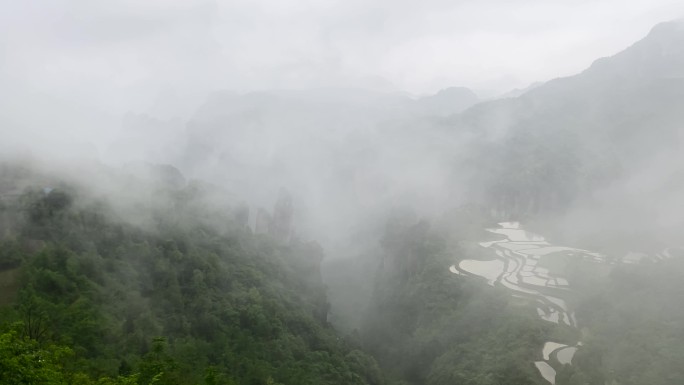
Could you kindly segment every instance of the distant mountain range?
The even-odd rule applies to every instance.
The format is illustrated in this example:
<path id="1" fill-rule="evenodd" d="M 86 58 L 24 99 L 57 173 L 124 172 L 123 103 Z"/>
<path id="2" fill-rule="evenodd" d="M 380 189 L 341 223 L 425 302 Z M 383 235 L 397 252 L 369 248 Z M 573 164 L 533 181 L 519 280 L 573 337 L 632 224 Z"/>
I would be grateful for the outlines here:
<path id="1" fill-rule="evenodd" d="M 684 22 L 677 21 L 657 25 L 647 37 L 614 56 L 597 60 L 591 67 L 578 75 L 552 80 L 518 97 L 479 104 L 452 118 L 453 131 L 458 132 L 468 131 L 477 137 L 470 148 L 468 159 L 478 165 L 468 185 L 475 187 L 470 197 L 477 200 L 485 197 L 484 202 L 514 216 L 566 209 L 580 205 L 602 210 L 642 213 L 634 222 L 648 221 L 650 228 L 660 228 L 666 225 L 682 226 L 681 221 L 668 214 L 681 193 L 684 160 L 681 155 L 684 119 Z M 601 217 L 616 218 L 615 214 Z"/>
<path id="2" fill-rule="evenodd" d="M 471 90 L 451 87 L 431 96 L 414 99 L 402 93 L 346 89 L 326 89 L 213 94 L 182 130 L 176 122 L 168 122 L 169 134 L 164 138 L 158 122 L 152 122 L 159 149 L 151 154 L 174 154 L 165 161 L 176 165 L 186 176 L 207 179 L 225 186 L 256 206 L 269 204 L 282 186 L 292 191 L 304 221 L 313 220 L 316 229 L 352 226 L 360 216 L 392 206 L 408 205 L 430 214 L 465 203 L 478 203 L 494 209 L 502 218 L 558 215 L 578 206 L 624 211 L 640 211 L 639 190 L 651 185 L 658 202 L 648 220 L 679 226 L 677 220 L 660 218 L 678 196 L 683 176 L 681 148 L 684 108 L 684 22 L 676 21 L 657 25 L 644 39 L 612 57 L 599 59 L 590 68 L 575 76 L 555 79 L 493 101 L 481 101 Z M 324 223 L 312 217 L 329 218 L 326 208 L 342 208 L 346 216 Z M 144 136 L 146 123 L 139 120 L 127 122 L 138 126 L 134 132 Z"/>

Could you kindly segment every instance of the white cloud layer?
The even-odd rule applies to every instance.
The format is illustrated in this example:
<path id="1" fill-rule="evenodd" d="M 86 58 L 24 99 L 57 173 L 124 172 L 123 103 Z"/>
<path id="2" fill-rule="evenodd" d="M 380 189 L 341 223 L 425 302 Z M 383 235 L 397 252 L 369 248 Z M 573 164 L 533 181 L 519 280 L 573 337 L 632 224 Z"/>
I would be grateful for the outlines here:
<path id="1" fill-rule="evenodd" d="M 198 0 L 117 1 L 113 2 L 78 0 L 27 1 L 4 0 L 0 14 L 0 63 L 1 101 L 22 94 L 40 93 L 72 104 L 94 106 L 107 113 L 119 114 L 128 110 L 188 114 L 201 95 L 213 89 L 243 90 L 332 86 L 354 86 L 407 91 L 416 94 L 429 93 L 448 86 L 468 86 L 486 95 L 583 70 L 597 57 L 612 55 L 645 35 L 654 24 L 684 15 L 684 3 L 676 0 L 554 0 L 548 1 L 514 0 L 455 1 L 437 0 L 414 1 L 402 0 L 239 0 L 210 2 Z"/>

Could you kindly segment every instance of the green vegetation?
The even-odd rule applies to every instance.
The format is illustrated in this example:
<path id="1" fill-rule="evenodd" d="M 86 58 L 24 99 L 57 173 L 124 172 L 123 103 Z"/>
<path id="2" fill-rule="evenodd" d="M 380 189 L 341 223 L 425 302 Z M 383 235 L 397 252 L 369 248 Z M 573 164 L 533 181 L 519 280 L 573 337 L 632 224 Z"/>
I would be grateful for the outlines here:
<path id="1" fill-rule="evenodd" d="M 540 320 L 531 303 L 511 297 L 507 290 L 483 286 L 482 282 L 459 278 L 447 269 L 464 251 L 447 246 L 446 237 L 433 230 L 424 222 L 416 222 L 406 218 L 394 218 L 388 225 L 383 244 L 386 251 L 367 324 L 362 333 L 367 347 L 394 378 L 413 384 L 445 385 L 450 384 L 484 385 L 507 384 L 545 384 L 532 362 L 541 355 L 541 348 L 552 332 L 551 324 Z M 461 234 L 471 233 L 465 223 L 479 224 L 480 218 L 460 218 L 469 220 L 459 225 Z"/>
<path id="2" fill-rule="evenodd" d="M 351 343 L 339 337 L 326 321 L 328 306 L 319 270 L 323 250 L 314 243 L 276 241 L 266 235 L 255 235 L 236 220 L 234 211 L 202 206 L 201 191 L 158 189 L 154 206 L 136 206 L 137 222 L 154 225 L 140 226 L 119 218 L 109 204 L 64 186 L 47 191 L 36 185 L 5 201 L 0 210 L 3 238 L 0 248 L 0 270 L 15 277 L 12 285 L 3 285 L 0 332 L 0 384 L 383 384 L 383 377 L 374 360 Z"/>
<path id="3" fill-rule="evenodd" d="M 583 276 L 582 298 L 577 309 L 578 322 L 584 326 L 583 346 L 578 352 L 571 366 L 567 366 L 558 375 L 558 385 L 595 384 L 612 384 L 629 385 L 648 384 L 659 385 L 684 383 L 684 369 L 681 364 L 684 359 L 684 349 L 681 343 L 684 339 L 684 310 L 679 302 L 684 296 L 684 285 L 681 280 L 684 269 L 682 254 L 674 258 L 655 264 L 623 265 L 615 268 L 608 276 L 598 275 L 587 268 L 576 271 L 577 279 Z"/>
<path id="4" fill-rule="evenodd" d="M 245 225 L 245 207 L 224 208 L 208 202 L 206 191 L 194 184 L 184 188 L 159 187 L 151 193 L 152 199 L 127 202 L 130 210 L 67 184 L 45 190 L 41 183 L 17 183 L 22 191 L 0 197 L 0 384 L 93 384 L 104 385 L 191 384 L 369 384 L 486 385 L 545 384 L 534 365 L 546 341 L 583 341 L 571 365 L 557 366 L 557 385 L 602 384 L 669 384 L 683 382 L 681 341 L 684 337 L 682 308 L 672 302 L 684 294 L 684 287 L 678 279 L 684 272 L 684 261 L 675 258 L 653 265 L 597 266 L 550 256 L 539 262 L 552 269 L 565 269 L 577 292 L 573 300 L 581 331 L 540 320 L 531 301 L 512 297 L 507 289 L 486 286 L 480 281 L 454 275 L 447 267 L 463 258 L 477 258 L 482 249 L 472 241 L 487 239 L 483 230 L 491 220 L 484 210 L 471 205 L 449 214 L 434 226 L 405 213 L 391 216 L 378 244 L 363 251 L 368 259 L 356 268 L 370 270 L 379 265 L 372 287 L 360 287 L 353 293 L 366 293 L 370 298 L 354 317 L 346 317 L 356 323 L 349 338 L 342 337 L 327 322 L 329 304 L 319 271 L 323 253 L 318 244 L 254 234 Z M 4 186 L 29 177 L 18 174 L 2 181 Z M 349 266 L 337 279 L 357 273 Z"/>

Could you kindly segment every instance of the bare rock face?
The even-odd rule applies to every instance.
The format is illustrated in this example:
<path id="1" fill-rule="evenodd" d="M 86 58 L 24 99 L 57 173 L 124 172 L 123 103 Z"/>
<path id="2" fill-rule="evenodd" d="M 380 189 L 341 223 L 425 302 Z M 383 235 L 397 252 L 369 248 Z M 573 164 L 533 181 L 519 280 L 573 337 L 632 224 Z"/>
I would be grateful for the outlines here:
<path id="1" fill-rule="evenodd" d="M 270 226 L 269 233 L 276 239 L 283 241 L 289 240 L 292 231 L 293 213 L 292 197 L 285 189 L 281 189 L 278 199 L 274 207 L 273 216 Z"/>

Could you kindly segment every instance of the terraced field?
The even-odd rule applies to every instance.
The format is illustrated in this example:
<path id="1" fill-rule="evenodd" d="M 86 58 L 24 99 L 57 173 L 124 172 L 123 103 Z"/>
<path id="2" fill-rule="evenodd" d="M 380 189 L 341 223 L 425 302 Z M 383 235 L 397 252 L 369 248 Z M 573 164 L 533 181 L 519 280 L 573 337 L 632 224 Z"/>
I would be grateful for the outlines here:
<path id="1" fill-rule="evenodd" d="M 573 287 L 559 269 L 549 269 L 548 264 L 540 263 L 541 259 L 547 256 L 558 255 L 568 258 L 580 258 L 591 263 L 604 264 L 629 263 L 639 263 L 646 258 L 656 261 L 672 257 L 668 249 L 652 257 L 641 253 L 631 253 L 618 260 L 609 259 L 598 253 L 576 248 L 551 245 L 542 236 L 526 231 L 516 222 L 504 222 L 499 224 L 500 228 L 486 229 L 490 232 L 501 235 L 503 239 L 479 243 L 481 246 L 492 251 L 492 260 L 463 260 L 449 268 L 451 272 L 458 275 L 483 280 L 489 285 L 505 287 L 516 297 L 530 300 L 536 304 L 539 317 L 546 321 L 578 328 L 574 312 L 569 307 L 567 301 Z M 571 364 L 575 353 L 582 344 L 581 340 L 572 345 L 549 341 L 543 346 L 542 353 L 543 360 L 534 362 L 540 373 L 550 384 L 555 384 L 556 367 L 566 364 Z"/>

